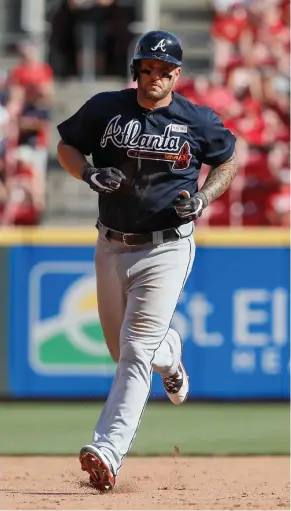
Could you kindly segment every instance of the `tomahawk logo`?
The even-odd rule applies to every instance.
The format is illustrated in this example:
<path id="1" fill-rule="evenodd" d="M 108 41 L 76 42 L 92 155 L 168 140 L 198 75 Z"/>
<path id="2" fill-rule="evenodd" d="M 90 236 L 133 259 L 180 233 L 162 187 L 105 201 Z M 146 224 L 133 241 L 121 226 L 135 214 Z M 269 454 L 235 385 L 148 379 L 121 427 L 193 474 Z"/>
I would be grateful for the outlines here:
<path id="1" fill-rule="evenodd" d="M 188 142 L 185 142 L 179 152 L 175 154 L 171 153 L 154 151 L 152 151 L 129 149 L 127 153 L 129 157 L 136 158 L 154 160 L 172 162 L 174 162 L 172 169 L 175 170 L 183 170 L 188 168 L 189 166 L 192 155 L 190 151 L 190 147 Z"/>
<path id="2" fill-rule="evenodd" d="M 158 44 L 156 46 L 152 47 L 151 48 L 152 51 L 156 51 L 159 47 L 161 50 L 161 51 L 166 52 L 165 39 L 161 39 L 163 40 L 160 40 Z"/>

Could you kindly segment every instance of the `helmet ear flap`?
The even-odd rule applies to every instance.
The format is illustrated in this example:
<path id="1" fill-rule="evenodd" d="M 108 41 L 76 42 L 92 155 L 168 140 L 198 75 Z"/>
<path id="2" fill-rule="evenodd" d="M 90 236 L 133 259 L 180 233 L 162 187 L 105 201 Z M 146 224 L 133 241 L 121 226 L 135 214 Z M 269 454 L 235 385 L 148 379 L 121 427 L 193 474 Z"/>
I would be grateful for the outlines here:
<path id="1" fill-rule="evenodd" d="M 137 80 L 138 76 L 137 64 L 136 61 L 132 61 L 131 66 L 130 64 L 130 69 L 132 80 L 135 81 Z"/>

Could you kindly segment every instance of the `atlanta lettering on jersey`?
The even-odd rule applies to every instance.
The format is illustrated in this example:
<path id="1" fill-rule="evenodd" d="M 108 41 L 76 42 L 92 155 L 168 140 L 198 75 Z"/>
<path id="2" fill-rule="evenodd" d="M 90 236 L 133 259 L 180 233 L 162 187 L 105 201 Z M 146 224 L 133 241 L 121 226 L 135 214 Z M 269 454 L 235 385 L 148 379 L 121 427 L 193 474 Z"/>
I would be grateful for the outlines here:
<path id="1" fill-rule="evenodd" d="M 107 142 L 111 140 L 114 145 L 118 147 L 127 148 L 147 149 L 157 151 L 179 152 L 180 144 L 180 137 L 171 135 L 171 123 L 166 127 L 164 133 L 160 135 L 141 134 L 142 126 L 138 120 L 132 120 L 125 125 L 124 128 L 120 125 L 121 115 L 118 115 L 110 120 L 101 139 L 100 144 L 102 148 L 106 147 Z"/>

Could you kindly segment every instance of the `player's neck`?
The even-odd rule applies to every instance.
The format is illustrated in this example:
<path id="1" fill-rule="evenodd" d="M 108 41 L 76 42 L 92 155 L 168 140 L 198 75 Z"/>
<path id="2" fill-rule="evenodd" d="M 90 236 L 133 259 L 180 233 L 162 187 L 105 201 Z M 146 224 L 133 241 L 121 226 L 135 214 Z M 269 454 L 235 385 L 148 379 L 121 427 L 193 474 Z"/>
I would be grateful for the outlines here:
<path id="1" fill-rule="evenodd" d="M 156 101 L 150 100 L 144 97 L 139 90 L 138 88 L 137 90 L 137 101 L 139 105 L 143 108 L 150 110 L 153 110 L 159 108 L 168 106 L 172 101 L 172 92 L 171 92 L 164 98 L 160 100 Z"/>

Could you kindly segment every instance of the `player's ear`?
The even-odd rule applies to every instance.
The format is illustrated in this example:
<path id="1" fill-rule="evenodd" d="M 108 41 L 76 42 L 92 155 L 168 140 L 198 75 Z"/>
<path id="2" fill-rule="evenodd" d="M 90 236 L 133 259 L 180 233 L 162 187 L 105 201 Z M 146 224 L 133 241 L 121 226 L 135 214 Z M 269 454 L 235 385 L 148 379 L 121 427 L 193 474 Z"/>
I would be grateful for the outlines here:
<path id="1" fill-rule="evenodd" d="M 137 77 L 136 75 L 135 64 L 133 63 L 131 63 L 130 68 L 131 77 L 133 81 L 136 81 Z"/>
<path id="2" fill-rule="evenodd" d="M 130 69 L 132 80 L 135 81 L 138 79 L 138 72 L 139 62 L 137 61 L 133 61 L 130 66 Z"/>
<path id="3" fill-rule="evenodd" d="M 174 74 L 174 80 L 173 84 L 177 84 L 176 83 L 180 76 L 181 72 L 181 67 L 177 67 L 176 69 L 175 67 Z"/>

